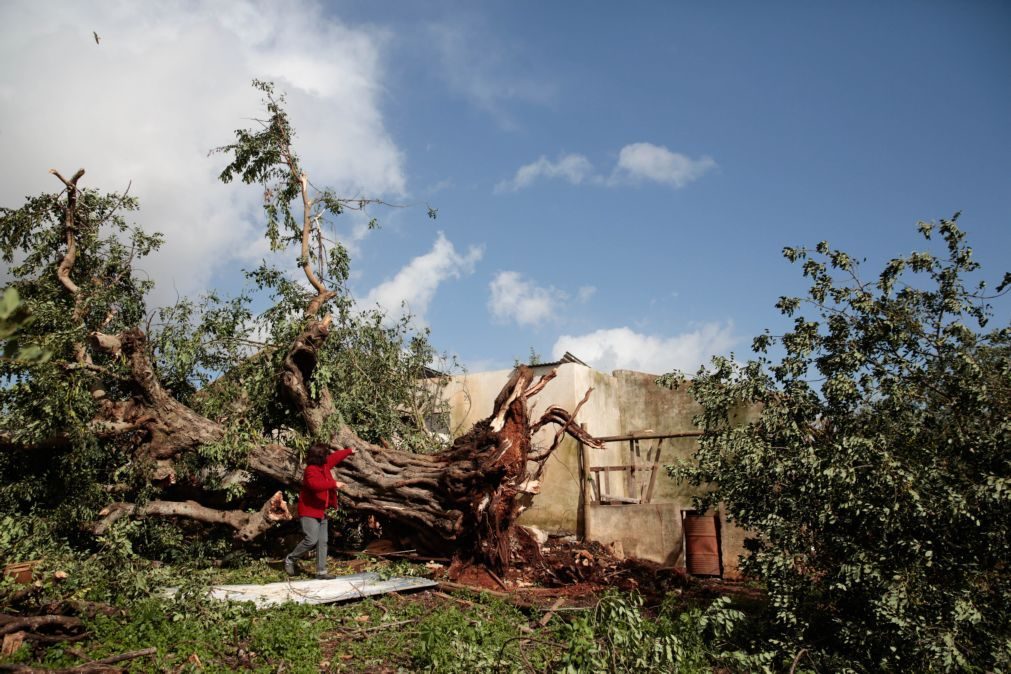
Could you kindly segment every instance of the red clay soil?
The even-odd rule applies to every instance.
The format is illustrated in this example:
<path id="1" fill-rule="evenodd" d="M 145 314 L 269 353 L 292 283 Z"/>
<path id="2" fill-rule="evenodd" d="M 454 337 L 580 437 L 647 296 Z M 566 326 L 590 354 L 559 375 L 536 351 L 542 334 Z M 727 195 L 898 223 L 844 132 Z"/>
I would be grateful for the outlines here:
<path id="1" fill-rule="evenodd" d="M 572 539 L 552 539 L 542 548 L 522 534 L 514 537 L 512 565 L 503 579 L 479 565 L 466 566 L 458 563 L 451 566 L 446 575 L 455 583 L 475 590 L 508 595 L 519 603 L 534 606 L 550 604 L 554 598 L 565 597 L 568 605 L 592 604 L 600 594 L 611 589 L 627 592 L 637 591 L 649 604 L 656 604 L 675 592 L 687 602 L 707 602 L 719 596 L 729 595 L 748 602 L 761 602 L 765 597 L 760 590 L 743 583 L 715 578 L 698 578 L 687 576 L 683 569 L 662 566 L 652 562 L 631 558 L 619 559 L 607 548 L 594 542 L 576 541 Z"/>
<path id="2" fill-rule="evenodd" d="M 509 586 L 504 587 L 498 583 L 489 571 L 483 566 L 477 565 L 459 566 L 453 565 L 448 572 L 448 576 L 453 582 L 473 588 L 477 590 L 490 590 L 496 592 L 507 591 L 511 590 Z"/>

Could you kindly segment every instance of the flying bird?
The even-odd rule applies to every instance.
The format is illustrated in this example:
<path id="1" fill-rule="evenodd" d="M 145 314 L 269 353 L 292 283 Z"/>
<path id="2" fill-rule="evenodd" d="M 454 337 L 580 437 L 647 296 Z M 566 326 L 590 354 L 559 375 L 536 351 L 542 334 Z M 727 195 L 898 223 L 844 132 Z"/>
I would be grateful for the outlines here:
<path id="1" fill-rule="evenodd" d="M 96 33 L 98 32 L 93 31 L 93 34 L 96 45 L 100 44 L 100 36 Z"/>

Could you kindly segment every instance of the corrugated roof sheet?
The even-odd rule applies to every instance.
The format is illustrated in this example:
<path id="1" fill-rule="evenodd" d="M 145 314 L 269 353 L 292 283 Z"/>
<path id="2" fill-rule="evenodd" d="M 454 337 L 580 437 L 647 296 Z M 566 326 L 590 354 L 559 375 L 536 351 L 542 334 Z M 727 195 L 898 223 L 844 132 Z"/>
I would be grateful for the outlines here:
<path id="1" fill-rule="evenodd" d="M 527 364 L 531 367 L 553 367 L 567 363 L 574 363 L 589 367 L 589 365 L 567 351 L 559 360 L 550 362 L 541 362 L 534 364 Z"/>
<path id="2" fill-rule="evenodd" d="M 438 584 L 426 578 L 408 577 L 393 577 L 384 579 L 375 573 L 360 573 L 329 580 L 303 580 L 262 584 L 218 585 L 211 588 L 210 596 L 217 599 L 235 601 L 250 601 L 261 607 L 280 605 L 289 602 L 305 604 L 322 604 L 361 599 L 368 596 L 434 587 Z"/>

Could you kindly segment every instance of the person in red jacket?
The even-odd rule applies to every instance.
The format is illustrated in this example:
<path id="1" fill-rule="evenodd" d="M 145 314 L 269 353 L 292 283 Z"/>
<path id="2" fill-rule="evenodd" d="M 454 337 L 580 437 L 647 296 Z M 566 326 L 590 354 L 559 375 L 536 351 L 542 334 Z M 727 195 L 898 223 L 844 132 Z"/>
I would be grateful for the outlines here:
<path id="1" fill-rule="evenodd" d="M 284 566 L 286 572 L 290 577 L 297 574 L 296 560 L 301 558 L 315 548 L 317 564 L 316 579 L 332 579 L 336 577 L 327 573 L 327 556 L 328 524 L 326 518 L 326 510 L 330 507 L 337 508 L 337 489 L 344 488 L 344 484 L 335 480 L 331 472 L 332 468 L 354 453 L 354 449 L 350 448 L 329 452 L 329 446 L 322 444 L 313 444 L 308 451 L 298 503 L 298 512 L 302 528 L 305 535 L 292 552 L 285 557 Z"/>

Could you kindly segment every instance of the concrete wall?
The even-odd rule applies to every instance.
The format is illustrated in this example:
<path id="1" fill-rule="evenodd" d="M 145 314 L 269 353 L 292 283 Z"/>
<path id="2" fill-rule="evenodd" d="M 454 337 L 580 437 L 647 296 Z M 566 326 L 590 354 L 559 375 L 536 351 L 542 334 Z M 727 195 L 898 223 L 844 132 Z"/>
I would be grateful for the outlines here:
<path id="1" fill-rule="evenodd" d="M 586 525 L 585 538 L 607 544 L 619 541 L 626 556 L 653 561 L 666 566 L 684 566 L 680 506 L 672 503 L 652 503 L 637 505 L 612 505 L 590 504 Z"/>
<path id="2" fill-rule="evenodd" d="M 634 505 L 592 505 L 585 510 L 580 445 L 568 436 L 548 460 L 542 476 L 541 493 L 529 500 L 519 522 L 553 532 L 577 532 L 605 544 L 620 540 L 627 554 L 669 565 L 683 565 L 681 510 L 691 508 L 692 489 L 677 485 L 663 472 L 663 466 L 681 459 L 690 459 L 696 449 L 694 438 L 666 439 L 660 445 L 660 468 L 655 483 L 652 504 Z M 531 416 L 535 419 L 550 405 L 558 405 L 572 412 L 590 386 L 594 390 L 576 418 L 595 438 L 647 431 L 659 434 L 672 434 L 696 430 L 690 419 L 700 410 L 685 390 L 669 391 L 654 385 L 655 375 L 621 370 L 608 374 L 577 363 L 560 364 L 556 378 L 532 400 Z M 507 380 L 512 370 L 498 371 L 454 376 L 445 392 L 450 408 L 450 429 L 456 437 L 489 414 L 495 398 Z M 631 462 L 629 443 L 607 443 L 604 448 L 587 450 L 590 466 L 623 465 Z M 723 559 L 727 575 L 735 575 L 743 537 L 742 531 L 723 523 Z M 533 439 L 535 446 L 547 446 L 557 430 L 553 425 L 541 430 Z M 611 495 L 626 495 L 623 482 L 613 472 Z M 644 458 L 648 448 L 657 446 L 657 440 L 640 440 L 640 452 Z M 549 367 L 534 368 L 536 376 L 548 372 Z"/>

